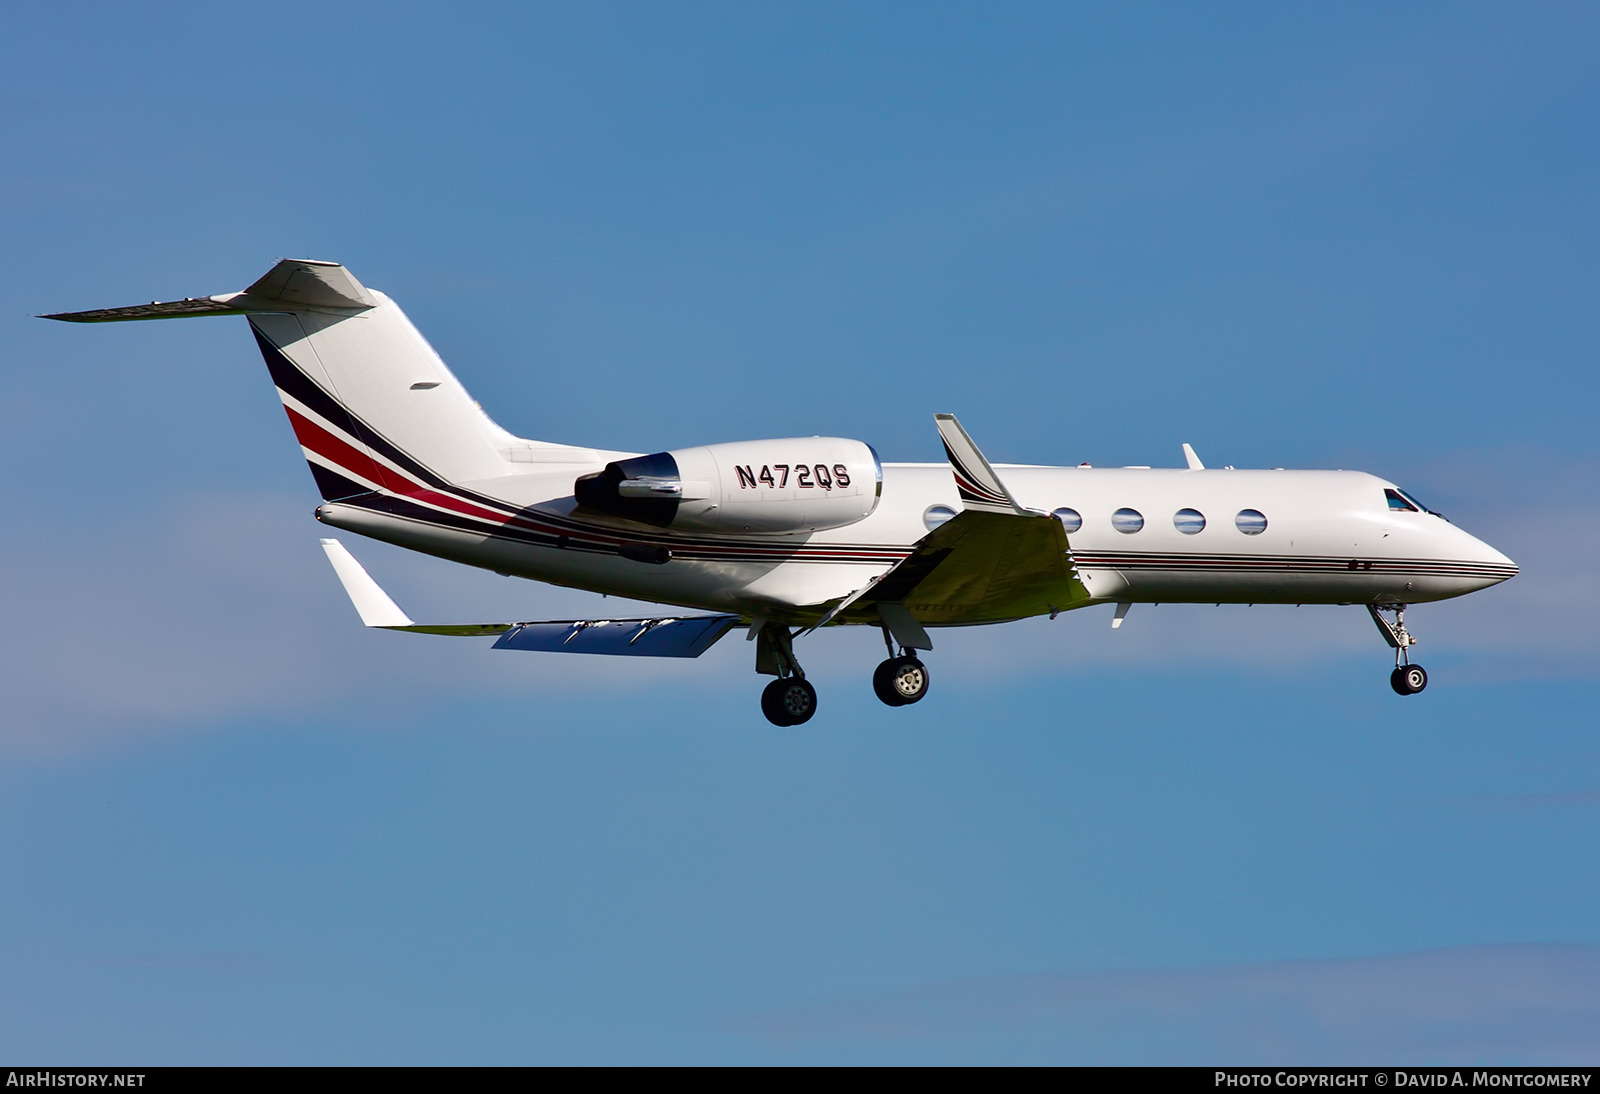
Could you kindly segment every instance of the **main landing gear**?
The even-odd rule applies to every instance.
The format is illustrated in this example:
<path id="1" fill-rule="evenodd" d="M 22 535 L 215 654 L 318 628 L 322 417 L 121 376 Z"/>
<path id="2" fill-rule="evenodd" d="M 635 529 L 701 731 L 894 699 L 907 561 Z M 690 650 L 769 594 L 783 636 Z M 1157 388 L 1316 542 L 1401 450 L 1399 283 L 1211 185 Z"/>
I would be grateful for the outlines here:
<path id="1" fill-rule="evenodd" d="M 1411 664 L 1409 658 L 1409 647 L 1415 644 L 1415 638 L 1407 631 L 1404 620 L 1406 605 L 1402 604 L 1386 605 L 1368 605 L 1368 610 L 1386 641 L 1395 650 L 1396 666 L 1390 677 L 1391 687 L 1398 694 L 1405 696 L 1419 693 L 1425 689 L 1428 679 L 1426 671 L 1420 666 Z M 1395 616 L 1393 623 L 1384 616 L 1383 612 L 1392 612 Z"/>
<path id="2" fill-rule="evenodd" d="M 929 685 L 929 675 L 926 666 L 913 655 L 905 654 L 886 660 L 878 665 L 873 676 L 873 686 L 875 694 L 885 704 L 892 707 L 907 705 L 917 702 L 926 695 Z"/>
<path id="3" fill-rule="evenodd" d="M 787 727 L 806 723 L 814 714 L 817 707 L 817 692 L 807 679 L 793 654 L 792 637 L 787 627 L 779 624 L 764 623 L 757 635 L 757 672 L 778 677 L 765 687 L 761 696 L 761 709 L 766 718 L 775 726 Z"/>
<path id="4" fill-rule="evenodd" d="M 814 686 L 802 677 L 788 677 L 772 681 L 764 689 L 761 696 L 761 710 L 771 724 L 783 727 L 798 725 L 808 721 L 814 713 L 817 705 L 817 694 Z"/>
<path id="5" fill-rule="evenodd" d="M 756 672 L 776 677 L 762 690 L 761 708 L 764 715 L 774 726 L 787 727 L 803 724 L 812 718 L 817 708 L 817 691 L 806 678 L 793 653 L 791 632 L 783 625 L 764 622 L 756 633 L 757 647 Z M 900 646 L 898 654 L 889 627 L 884 626 L 884 638 L 890 657 L 878 665 L 873 677 L 873 688 L 878 698 L 887 705 L 897 707 L 917 703 L 928 693 L 930 679 L 928 669 L 915 655 L 912 647 Z"/>
<path id="6" fill-rule="evenodd" d="M 873 676 L 873 691 L 884 704 L 895 707 L 916 703 L 927 694 L 930 682 L 928 670 L 910 649 L 903 647 L 897 657 L 889 628 L 884 626 L 884 638 L 890 657 L 877 666 Z"/>

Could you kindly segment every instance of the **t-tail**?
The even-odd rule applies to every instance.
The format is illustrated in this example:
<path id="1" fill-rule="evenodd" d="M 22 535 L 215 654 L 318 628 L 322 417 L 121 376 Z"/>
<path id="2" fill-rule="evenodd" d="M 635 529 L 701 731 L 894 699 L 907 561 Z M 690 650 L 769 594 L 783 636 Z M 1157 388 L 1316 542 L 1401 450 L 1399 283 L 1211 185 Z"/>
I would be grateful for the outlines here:
<path id="1" fill-rule="evenodd" d="M 486 415 L 398 306 L 382 293 L 365 287 L 342 265 L 325 261 L 284 259 L 242 292 L 185 300 L 43 316 L 51 319 L 87 323 L 224 315 L 246 315 L 324 500 L 334 501 L 377 492 L 420 497 L 457 483 L 490 480 L 509 473 L 508 463 L 588 463 L 598 457 L 590 450 L 523 440 L 502 429 Z"/>

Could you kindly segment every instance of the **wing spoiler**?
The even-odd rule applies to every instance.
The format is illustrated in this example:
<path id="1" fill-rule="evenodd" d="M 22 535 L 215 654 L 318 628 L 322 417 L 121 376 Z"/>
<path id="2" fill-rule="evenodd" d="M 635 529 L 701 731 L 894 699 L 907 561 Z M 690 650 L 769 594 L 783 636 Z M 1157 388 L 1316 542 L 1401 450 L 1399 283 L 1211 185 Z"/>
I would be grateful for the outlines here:
<path id="1" fill-rule="evenodd" d="M 337 539 L 321 539 L 322 546 L 363 623 L 367 627 L 446 636 L 497 637 L 493 649 L 611 655 L 694 658 L 700 656 L 740 621 L 736 615 L 452 624 L 415 624 Z"/>

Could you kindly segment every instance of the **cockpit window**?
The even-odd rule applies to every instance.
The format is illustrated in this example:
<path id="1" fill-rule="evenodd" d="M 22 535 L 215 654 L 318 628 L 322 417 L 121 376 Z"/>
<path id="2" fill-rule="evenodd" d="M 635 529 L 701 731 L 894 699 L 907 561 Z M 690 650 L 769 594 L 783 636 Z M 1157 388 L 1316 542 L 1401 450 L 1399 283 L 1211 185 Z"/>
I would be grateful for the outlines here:
<path id="1" fill-rule="evenodd" d="M 1442 517 L 1442 515 L 1428 508 L 1411 495 L 1403 491 L 1386 488 L 1384 492 L 1390 510 L 1420 512 Z"/>
<path id="2" fill-rule="evenodd" d="M 1400 491 L 1401 495 L 1418 509 L 1424 512 L 1432 515 L 1439 516 L 1438 512 L 1431 509 L 1419 501 L 1412 495 L 1404 491 Z"/>

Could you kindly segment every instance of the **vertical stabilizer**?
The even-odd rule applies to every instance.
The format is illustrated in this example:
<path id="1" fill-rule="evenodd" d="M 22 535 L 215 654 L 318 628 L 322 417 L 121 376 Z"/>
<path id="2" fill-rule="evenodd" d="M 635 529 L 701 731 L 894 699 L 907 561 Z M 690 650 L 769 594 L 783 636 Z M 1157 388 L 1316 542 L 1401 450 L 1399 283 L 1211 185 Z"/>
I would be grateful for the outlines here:
<path id="1" fill-rule="evenodd" d="M 246 315 L 325 501 L 380 491 L 419 497 L 450 484 L 486 480 L 513 473 L 512 464 L 580 465 L 603 462 L 593 450 L 522 440 L 492 422 L 400 309 L 385 294 L 367 288 L 339 263 L 284 259 L 242 292 L 125 307 L 49 315 L 44 318 L 90 323 L 222 315 Z"/>
<path id="2" fill-rule="evenodd" d="M 251 314 L 249 319 L 291 421 L 325 498 L 331 500 L 370 490 L 410 493 L 419 487 L 491 478 L 508 472 L 503 452 L 516 440 L 490 420 L 395 303 L 382 294 L 368 290 L 375 304 L 356 314 L 341 314 L 320 310 Z"/>

